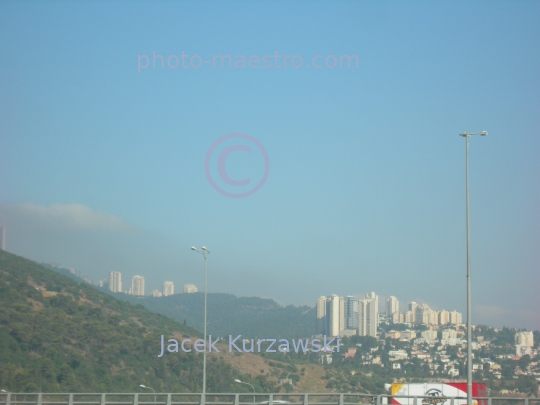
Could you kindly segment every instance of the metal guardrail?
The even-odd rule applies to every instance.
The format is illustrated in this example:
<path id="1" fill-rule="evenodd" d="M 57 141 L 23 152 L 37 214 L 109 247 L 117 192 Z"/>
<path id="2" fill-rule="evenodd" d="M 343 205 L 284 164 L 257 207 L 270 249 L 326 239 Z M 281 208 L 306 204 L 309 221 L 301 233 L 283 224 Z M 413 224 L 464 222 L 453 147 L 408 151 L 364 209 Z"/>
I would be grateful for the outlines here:
<path id="1" fill-rule="evenodd" d="M 462 405 L 467 402 L 465 397 L 402 396 L 343 393 L 293 393 L 289 394 L 275 393 L 271 394 L 227 393 L 216 393 L 206 394 L 204 404 L 200 393 L 101 393 L 94 394 L 88 393 L 0 393 L 0 405 L 204 405 L 282 405 L 287 404 L 296 405 L 356 405 L 360 404 L 381 405 L 387 404 L 418 405 Z M 510 397 L 473 397 L 474 403 L 478 405 L 540 405 L 540 398 Z"/>

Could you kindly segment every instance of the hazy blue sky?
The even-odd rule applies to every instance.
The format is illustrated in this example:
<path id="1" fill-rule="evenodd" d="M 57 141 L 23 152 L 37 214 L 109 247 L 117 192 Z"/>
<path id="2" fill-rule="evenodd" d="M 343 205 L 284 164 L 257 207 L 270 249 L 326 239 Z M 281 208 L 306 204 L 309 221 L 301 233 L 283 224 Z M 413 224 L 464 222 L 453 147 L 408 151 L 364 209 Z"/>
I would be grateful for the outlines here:
<path id="1" fill-rule="evenodd" d="M 209 291 L 273 298 L 283 304 L 314 304 L 319 295 L 352 295 L 374 291 L 381 296 L 396 295 L 404 307 L 411 299 L 438 308 L 465 310 L 465 141 L 458 133 L 488 131 L 489 137 L 473 137 L 470 146 L 471 242 L 473 322 L 540 329 L 540 195 L 539 191 L 540 114 L 540 3 L 531 1 L 374 2 L 271 1 L 187 2 L 45 2 L 5 1 L 0 4 L 0 223 L 7 228 L 7 250 L 29 258 L 78 268 L 96 280 L 106 278 L 111 269 L 123 272 L 125 286 L 135 273 L 147 277 L 147 293 L 165 280 L 202 285 L 204 259 L 188 248 L 206 245 L 209 250 Z M 262 187 L 243 199 L 220 194 L 205 175 L 206 154 L 215 142 L 229 134 L 246 134 L 261 144 L 268 156 L 269 166 L 251 138 L 230 137 L 215 147 L 208 159 L 209 174 L 218 188 L 233 194 L 247 193 L 269 173 Z M 233 65 L 222 67 L 214 55 L 231 55 Z M 226 184 L 227 175 L 234 181 L 250 180 L 246 186 Z"/>

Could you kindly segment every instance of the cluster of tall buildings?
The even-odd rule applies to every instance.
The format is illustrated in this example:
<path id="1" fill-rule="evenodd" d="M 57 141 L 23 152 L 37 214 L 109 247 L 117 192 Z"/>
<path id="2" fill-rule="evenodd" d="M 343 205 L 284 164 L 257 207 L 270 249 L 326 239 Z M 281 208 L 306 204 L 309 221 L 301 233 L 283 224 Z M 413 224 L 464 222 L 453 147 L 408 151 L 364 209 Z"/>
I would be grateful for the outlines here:
<path id="1" fill-rule="evenodd" d="M 317 321 L 316 328 L 317 334 L 332 336 L 348 336 L 355 335 L 376 337 L 379 323 L 379 297 L 372 291 L 363 297 L 355 296 L 344 297 L 333 294 L 329 296 L 321 296 L 316 302 L 316 313 Z M 454 310 L 450 311 L 443 310 L 439 311 L 432 310 L 427 304 L 413 302 L 409 303 L 408 310 L 404 312 L 399 311 L 400 307 L 398 299 L 394 296 L 386 298 L 386 315 L 389 322 L 396 324 L 400 323 L 412 325 L 425 325 L 429 326 L 450 325 L 457 325 L 462 323 L 462 314 Z"/>
<path id="2" fill-rule="evenodd" d="M 133 276 L 131 280 L 131 286 L 125 290 L 122 283 L 122 276 L 121 272 L 111 271 L 109 275 L 108 287 L 111 292 L 123 292 L 130 295 L 139 296 L 145 296 L 145 277 L 138 275 Z M 154 290 L 149 294 L 154 297 L 160 297 L 169 296 L 174 294 L 174 283 L 171 281 L 165 281 L 163 284 L 162 291 Z M 196 286 L 192 284 L 186 284 L 184 287 L 184 293 L 193 293 L 198 291 Z M 99 285 L 102 286 L 103 282 Z"/>
<path id="3" fill-rule="evenodd" d="M 317 321 L 317 334 L 332 336 L 348 336 L 352 335 L 371 336 L 376 336 L 378 324 L 378 297 L 373 291 L 362 298 L 355 296 L 340 297 L 334 294 L 330 296 L 321 296 L 317 301 L 316 307 Z"/>

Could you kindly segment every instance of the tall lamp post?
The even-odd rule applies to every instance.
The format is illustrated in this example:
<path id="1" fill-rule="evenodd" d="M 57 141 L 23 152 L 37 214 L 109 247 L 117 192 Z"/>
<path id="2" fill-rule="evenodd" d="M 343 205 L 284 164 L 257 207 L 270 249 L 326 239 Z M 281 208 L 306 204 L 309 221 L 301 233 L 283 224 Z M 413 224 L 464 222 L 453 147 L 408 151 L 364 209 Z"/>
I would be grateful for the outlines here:
<path id="1" fill-rule="evenodd" d="M 485 131 L 477 133 L 470 133 L 464 132 L 459 135 L 465 137 L 466 145 L 466 251 L 467 256 L 466 260 L 467 266 L 467 271 L 466 275 L 467 281 L 467 405 L 472 405 L 472 341 L 471 318 L 471 293 L 470 260 L 470 247 L 469 214 L 469 189 L 468 166 L 468 157 L 469 137 L 475 135 L 486 136 L 489 134 Z"/>
<path id="2" fill-rule="evenodd" d="M 253 386 L 254 385 L 252 385 L 248 383 L 242 382 L 241 380 L 237 379 L 233 380 L 237 383 L 249 385 L 253 390 L 253 403 L 255 403 L 255 390 Z"/>
<path id="3" fill-rule="evenodd" d="M 206 385 L 206 357 L 207 349 L 206 344 L 207 340 L 207 256 L 210 252 L 204 245 L 200 251 L 194 247 L 191 247 L 191 250 L 203 255 L 204 259 L 205 266 L 204 279 L 204 324 L 203 331 L 205 343 L 205 349 L 203 353 L 203 384 L 201 400 L 201 405 L 205 405 Z"/>

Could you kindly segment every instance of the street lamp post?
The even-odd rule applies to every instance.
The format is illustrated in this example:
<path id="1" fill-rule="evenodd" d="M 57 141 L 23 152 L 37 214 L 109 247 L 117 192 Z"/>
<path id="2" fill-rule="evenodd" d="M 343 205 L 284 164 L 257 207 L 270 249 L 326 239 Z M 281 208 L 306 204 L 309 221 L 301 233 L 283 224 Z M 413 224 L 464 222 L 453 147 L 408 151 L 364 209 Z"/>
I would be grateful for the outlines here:
<path id="1" fill-rule="evenodd" d="M 205 405 L 206 385 L 206 367 L 207 339 L 207 302 L 207 256 L 210 252 L 204 245 L 199 252 L 195 247 L 191 247 L 191 251 L 192 250 L 203 255 L 204 259 L 205 266 L 204 279 L 204 322 L 203 331 L 205 343 L 205 349 L 203 353 L 203 383 L 201 401 L 201 405 Z"/>
<path id="2" fill-rule="evenodd" d="M 154 404 L 156 404 L 156 397 L 155 393 L 156 394 L 154 389 L 150 387 L 148 387 L 142 384 L 140 384 L 140 387 L 147 389 L 149 389 L 153 391 L 154 395 Z"/>
<path id="3" fill-rule="evenodd" d="M 469 203 L 469 189 L 468 166 L 468 156 L 469 138 L 473 135 L 487 136 L 489 134 L 485 131 L 478 133 L 462 133 L 459 135 L 465 137 L 466 145 L 466 255 L 467 271 L 466 275 L 467 281 L 467 405 L 472 405 L 472 341 L 471 318 L 471 291 L 470 258 L 470 248 Z"/>
<path id="4" fill-rule="evenodd" d="M 253 390 L 253 403 L 255 403 L 255 390 L 253 386 L 254 385 L 252 385 L 248 383 L 242 382 L 241 380 L 237 379 L 233 380 L 237 383 L 249 385 Z"/>

